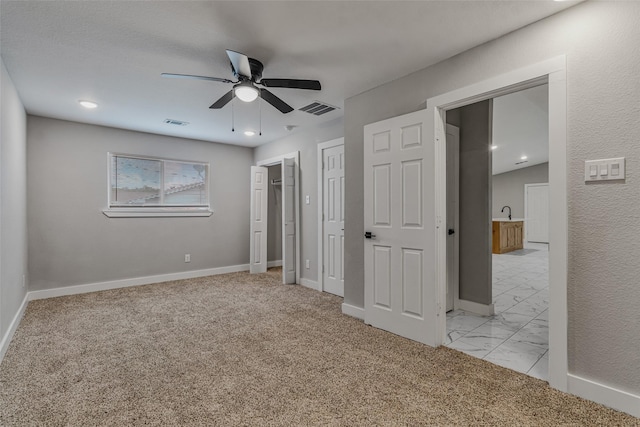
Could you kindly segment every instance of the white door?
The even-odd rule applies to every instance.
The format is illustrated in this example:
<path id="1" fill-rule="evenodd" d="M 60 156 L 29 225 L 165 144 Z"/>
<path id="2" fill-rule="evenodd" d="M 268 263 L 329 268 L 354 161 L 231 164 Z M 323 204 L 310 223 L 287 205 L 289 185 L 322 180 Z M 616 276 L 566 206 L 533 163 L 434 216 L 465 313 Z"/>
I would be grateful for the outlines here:
<path id="1" fill-rule="evenodd" d="M 283 283 L 288 284 L 295 284 L 296 282 L 296 252 L 296 226 L 295 222 L 296 218 L 295 205 L 296 188 L 295 175 L 295 159 L 291 158 L 285 158 L 282 162 L 282 228 L 283 275 Z"/>
<path id="2" fill-rule="evenodd" d="M 251 166 L 251 187 L 250 240 L 250 273 L 262 273 L 267 271 L 267 208 L 268 169 L 265 167 Z"/>
<path id="3" fill-rule="evenodd" d="M 426 206 L 426 194 L 433 196 L 433 167 L 426 158 L 428 148 L 426 146 L 425 123 L 427 119 L 426 109 L 417 112 L 364 126 L 364 211 L 365 237 L 364 247 L 365 261 L 365 323 L 420 342 L 427 342 L 430 334 L 426 316 L 434 304 L 428 298 L 427 285 L 433 286 L 433 271 L 428 271 L 425 251 L 434 246 L 433 223 L 425 223 L 427 209 L 433 210 L 434 206 Z"/>
<path id="4" fill-rule="evenodd" d="M 525 214 L 525 226 L 526 240 L 530 242 L 549 243 L 549 238 L 548 234 L 549 213 L 548 182 L 541 184 L 525 184 L 525 203 L 526 207 Z"/>
<path id="5" fill-rule="evenodd" d="M 344 146 L 340 145 L 323 150 L 323 254 L 323 290 L 339 296 L 344 296 L 344 269 L 343 264 L 344 242 Z"/>
<path id="6" fill-rule="evenodd" d="M 457 295 L 459 283 L 459 188 L 459 128 L 447 124 L 446 135 L 446 155 L 447 161 L 446 166 L 447 180 L 446 184 L 447 198 L 447 282 L 446 311 L 450 311 L 454 309 L 454 300 Z"/>

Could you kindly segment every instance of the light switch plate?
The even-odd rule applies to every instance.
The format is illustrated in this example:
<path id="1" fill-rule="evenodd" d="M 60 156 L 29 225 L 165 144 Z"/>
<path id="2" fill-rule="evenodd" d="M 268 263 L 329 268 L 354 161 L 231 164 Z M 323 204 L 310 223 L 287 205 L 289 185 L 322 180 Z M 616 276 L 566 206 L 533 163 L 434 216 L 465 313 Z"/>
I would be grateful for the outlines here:
<path id="1" fill-rule="evenodd" d="M 624 156 L 619 158 L 593 160 L 589 160 L 585 161 L 584 176 L 585 182 L 610 181 L 612 180 L 621 181 L 625 180 L 625 160 Z"/>

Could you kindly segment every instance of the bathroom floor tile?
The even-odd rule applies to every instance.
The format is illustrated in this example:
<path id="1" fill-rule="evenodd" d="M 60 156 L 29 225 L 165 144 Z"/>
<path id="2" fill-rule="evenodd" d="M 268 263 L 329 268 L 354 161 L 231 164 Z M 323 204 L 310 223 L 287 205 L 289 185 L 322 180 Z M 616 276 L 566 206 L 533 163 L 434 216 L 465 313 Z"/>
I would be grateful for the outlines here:
<path id="1" fill-rule="evenodd" d="M 493 255 L 493 300 L 495 316 L 484 317 L 458 310 L 447 313 L 447 336 L 445 345 L 491 362 L 544 380 L 548 379 L 548 245 L 525 243 L 525 248 L 536 251 L 522 251 L 522 255 Z"/>

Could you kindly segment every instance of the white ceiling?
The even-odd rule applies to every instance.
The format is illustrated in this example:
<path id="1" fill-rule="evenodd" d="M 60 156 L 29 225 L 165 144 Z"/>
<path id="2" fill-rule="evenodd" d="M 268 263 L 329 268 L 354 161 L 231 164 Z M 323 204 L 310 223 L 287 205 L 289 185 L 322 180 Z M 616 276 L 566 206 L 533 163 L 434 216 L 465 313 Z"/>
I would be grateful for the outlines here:
<path id="1" fill-rule="evenodd" d="M 237 50 L 262 61 L 265 66 L 263 77 L 319 79 L 323 87 L 321 92 L 287 89 L 271 90 L 297 110 L 316 99 L 342 108 L 345 99 L 423 68 L 569 7 L 578 2 L 504 0 L 500 1 L 258 1 L 254 2 L 234 1 L 2 1 L 0 5 L 0 53 L 28 113 L 37 115 L 154 133 L 249 146 L 257 146 L 286 136 L 285 125 L 295 125 L 299 129 L 339 118 L 343 113 L 342 109 L 319 117 L 298 111 L 283 115 L 268 104 L 262 104 L 262 136 L 247 137 L 240 131 L 259 126 L 259 103 L 235 103 L 236 132 L 231 132 L 231 104 L 220 110 L 210 110 L 208 106 L 230 89 L 230 85 L 216 82 L 160 78 L 162 72 L 233 78 L 224 49 Z M 85 110 L 78 105 L 79 98 L 96 101 L 101 106 L 94 110 Z M 184 127 L 165 124 L 167 118 L 190 122 Z"/>
<path id="2" fill-rule="evenodd" d="M 499 97 L 493 100 L 493 124 L 492 129 L 493 143 L 497 148 L 492 151 L 493 175 L 548 162 L 549 156 L 548 129 L 548 84 Z M 527 156 L 526 162 L 522 160 L 521 156 Z"/>

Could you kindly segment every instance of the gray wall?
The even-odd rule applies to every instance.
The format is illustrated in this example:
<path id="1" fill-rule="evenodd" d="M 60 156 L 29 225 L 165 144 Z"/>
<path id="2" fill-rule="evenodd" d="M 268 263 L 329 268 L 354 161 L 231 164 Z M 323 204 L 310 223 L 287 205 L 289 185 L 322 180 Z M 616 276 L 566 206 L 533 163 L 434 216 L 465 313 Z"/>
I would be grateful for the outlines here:
<path id="1" fill-rule="evenodd" d="M 249 202 L 250 168 L 253 158 L 253 149 L 149 134 L 30 116 L 27 127 L 29 260 L 30 290 L 37 290 L 137 277 L 244 264 L 249 262 Z M 210 162 L 211 203 L 215 211 L 211 217 L 185 218 L 108 218 L 102 212 L 107 202 L 107 155 L 109 151 L 124 153 Z M 191 254 L 191 263 L 183 262 L 185 253 Z"/>
<path id="2" fill-rule="evenodd" d="M 361 234 L 364 222 L 363 203 L 363 125 L 421 109 L 428 98 L 563 54 L 567 57 L 567 113 L 568 283 L 569 372 L 637 394 L 640 393 L 640 336 L 639 287 L 640 265 L 637 261 L 640 236 L 640 177 L 637 166 L 640 155 L 640 87 L 636 74 L 640 67 L 640 25 L 640 2 L 586 2 L 432 66 L 349 99 L 345 103 L 346 197 L 345 303 L 363 308 L 364 290 L 364 258 Z M 584 185 L 584 160 L 617 157 L 627 157 L 627 177 L 625 183 L 612 185 Z"/>
<path id="3" fill-rule="evenodd" d="M 0 243 L 0 343 L 5 335 L 25 296 L 27 290 L 23 286 L 23 276 L 27 276 L 27 231 L 26 190 L 26 113 L 4 64 L 0 59 L 0 97 L 1 101 L 0 116 Z"/>
<path id="4" fill-rule="evenodd" d="M 493 175 L 492 218 L 505 218 L 509 215 L 506 209 L 504 213 L 501 212 L 502 207 L 506 205 L 511 207 L 513 218 L 524 218 L 524 185 L 532 183 L 544 183 L 548 182 L 548 163 L 540 164 L 496 175 Z"/>
<path id="5" fill-rule="evenodd" d="M 282 260 L 282 185 L 272 185 L 270 181 L 281 178 L 281 165 L 276 165 L 268 167 L 268 179 L 269 183 L 268 192 L 267 248 L 267 257 L 268 261 L 277 261 Z"/>
<path id="6" fill-rule="evenodd" d="M 317 223 L 318 219 L 317 210 L 317 144 L 323 142 L 342 137 L 344 132 L 342 119 L 335 119 L 306 131 L 301 131 L 277 141 L 257 147 L 254 152 L 254 161 L 256 162 L 300 150 L 300 177 L 299 194 L 301 202 L 300 228 L 301 232 L 301 277 L 315 282 L 318 278 L 317 259 Z M 310 195 L 310 205 L 305 204 L 305 195 Z M 310 269 L 304 267 L 306 258 L 310 260 Z"/>
<path id="7" fill-rule="evenodd" d="M 492 99 L 459 108 L 460 147 L 459 186 L 459 293 L 460 299 L 487 305 L 492 304 L 491 243 L 491 152 L 489 148 L 492 140 Z"/>

